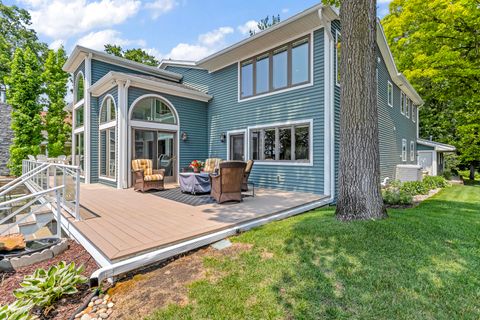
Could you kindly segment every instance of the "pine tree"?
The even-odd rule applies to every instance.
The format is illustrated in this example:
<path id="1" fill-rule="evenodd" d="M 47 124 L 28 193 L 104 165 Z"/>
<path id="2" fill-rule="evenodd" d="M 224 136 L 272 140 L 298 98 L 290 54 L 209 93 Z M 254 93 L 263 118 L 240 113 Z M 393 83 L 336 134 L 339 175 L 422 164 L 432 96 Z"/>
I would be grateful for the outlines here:
<path id="1" fill-rule="evenodd" d="M 27 158 L 28 154 L 37 155 L 40 151 L 40 145 L 42 141 L 42 123 L 40 113 L 42 109 L 39 99 L 42 90 L 41 85 L 41 69 L 40 64 L 36 55 L 29 47 L 24 50 L 20 49 L 16 49 L 11 64 L 11 71 L 9 75 L 5 77 L 5 82 L 9 87 L 7 99 L 7 103 L 12 106 L 12 118 L 11 127 L 14 132 L 14 138 L 10 150 L 9 167 L 13 175 L 21 175 L 22 160 Z"/>
<path id="2" fill-rule="evenodd" d="M 65 51 L 62 46 L 58 51 L 49 50 L 44 65 L 44 69 L 42 77 L 45 87 L 45 93 L 47 97 L 47 110 L 45 122 L 46 130 L 48 134 L 48 143 L 47 147 L 49 156 L 55 157 L 62 154 L 69 153 L 66 149 L 65 145 L 69 138 L 71 133 L 71 125 L 65 122 L 67 114 L 65 110 L 66 105 L 65 98 L 67 91 L 68 74 L 61 69 L 67 58 Z"/>

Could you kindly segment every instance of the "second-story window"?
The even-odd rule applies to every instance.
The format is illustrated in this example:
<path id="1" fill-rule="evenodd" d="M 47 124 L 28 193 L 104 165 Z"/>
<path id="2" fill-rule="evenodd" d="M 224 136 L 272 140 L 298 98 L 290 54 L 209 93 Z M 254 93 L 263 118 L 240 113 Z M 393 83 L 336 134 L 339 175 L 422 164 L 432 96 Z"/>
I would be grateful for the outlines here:
<path id="1" fill-rule="evenodd" d="M 391 82 L 389 81 L 388 80 L 387 87 L 387 93 L 388 105 L 391 107 L 393 107 L 393 86 Z"/>
<path id="2" fill-rule="evenodd" d="M 412 102 L 408 97 L 406 100 L 407 104 L 406 102 L 406 117 L 409 118 L 410 116 L 410 110 Z"/>
<path id="3" fill-rule="evenodd" d="M 400 109 L 401 114 L 405 115 L 406 101 L 406 95 L 402 92 L 401 92 Z"/>
<path id="4" fill-rule="evenodd" d="M 410 141 L 410 161 L 414 161 L 415 159 L 415 143 L 414 141 Z"/>
<path id="5" fill-rule="evenodd" d="M 402 139 L 402 151 L 401 156 L 403 162 L 407 161 L 407 141 L 406 139 Z"/>
<path id="6" fill-rule="evenodd" d="M 415 124 L 416 120 L 417 107 L 412 103 L 412 120 Z"/>
<path id="7" fill-rule="evenodd" d="M 311 64 L 310 41 L 310 35 L 291 42 L 269 51 L 243 61 L 240 64 L 240 99 L 247 98 L 296 86 L 308 83 L 311 79 L 310 68 Z"/>

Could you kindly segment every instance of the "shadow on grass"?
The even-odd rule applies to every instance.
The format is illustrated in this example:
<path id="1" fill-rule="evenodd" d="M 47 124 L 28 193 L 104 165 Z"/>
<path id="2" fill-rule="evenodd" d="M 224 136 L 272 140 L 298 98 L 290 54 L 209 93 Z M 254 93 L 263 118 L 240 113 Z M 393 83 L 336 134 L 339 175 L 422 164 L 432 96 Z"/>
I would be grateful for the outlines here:
<path id="1" fill-rule="evenodd" d="M 382 221 L 361 221 L 345 223 L 336 221 L 330 210 L 299 219 L 291 226 L 290 236 L 284 241 L 286 253 L 296 255 L 295 265 L 285 271 L 274 289 L 278 292 L 277 298 L 293 319 L 307 319 L 330 318 L 423 319 L 427 318 L 444 319 L 478 319 L 480 315 L 478 305 L 480 277 L 477 271 L 480 267 L 480 237 L 480 202 L 463 202 L 439 197 L 430 200 L 413 209 L 389 211 L 390 218 Z"/>

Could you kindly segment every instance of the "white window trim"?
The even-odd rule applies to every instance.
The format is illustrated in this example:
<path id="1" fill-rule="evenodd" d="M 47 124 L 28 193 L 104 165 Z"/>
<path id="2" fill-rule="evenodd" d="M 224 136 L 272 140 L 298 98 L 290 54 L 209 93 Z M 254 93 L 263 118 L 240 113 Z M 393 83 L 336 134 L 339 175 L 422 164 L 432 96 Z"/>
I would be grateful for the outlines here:
<path id="1" fill-rule="evenodd" d="M 339 35 L 341 38 L 341 34 L 338 29 L 335 32 L 335 40 L 334 47 L 335 71 L 335 82 L 336 86 L 340 87 L 340 83 L 338 81 L 339 66 L 338 63 L 338 56 L 337 52 L 338 40 Z M 324 32 L 328 32 L 327 30 Z"/>
<path id="2" fill-rule="evenodd" d="M 78 97 L 77 96 L 77 90 L 78 80 L 80 76 L 81 75 L 83 79 L 84 87 L 84 97 L 79 100 L 75 102 L 75 106 L 76 105 L 83 101 L 86 93 L 85 80 L 85 76 L 83 71 L 79 71 L 76 76 L 75 79 L 73 89 L 73 98 L 74 102 Z"/>
<path id="3" fill-rule="evenodd" d="M 410 161 L 415 161 L 415 143 L 414 141 L 410 141 Z"/>
<path id="4" fill-rule="evenodd" d="M 249 158 L 247 153 L 248 153 L 247 143 L 246 139 L 248 138 L 247 129 L 242 129 L 238 130 L 235 130 L 227 131 L 226 139 L 227 139 L 226 143 L 227 153 L 227 160 L 231 160 L 230 157 L 230 137 L 231 135 L 244 134 L 244 160 L 248 159 Z"/>
<path id="5" fill-rule="evenodd" d="M 118 139 L 118 131 L 115 125 L 116 121 L 112 121 L 108 123 L 105 123 L 109 125 L 109 126 L 102 128 L 99 129 L 98 144 L 98 173 L 99 179 L 102 179 L 113 182 L 117 182 L 118 170 L 118 157 L 117 153 L 118 147 L 117 149 Z M 115 132 L 115 178 L 113 178 L 109 176 L 103 175 L 100 173 L 101 169 L 101 151 L 102 153 L 101 144 L 101 134 L 100 136 L 101 131 L 103 131 L 114 128 Z M 104 151 L 108 152 L 107 145 Z M 113 122 L 113 126 L 111 125 Z M 108 137 L 105 138 L 108 139 Z"/>
<path id="6" fill-rule="evenodd" d="M 247 60 L 249 57 L 245 57 L 237 61 L 237 102 L 239 103 L 249 101 L 256 99 L 278 94 L 291 91 L 305 88 L 310 87 L 314 85 L 314 30 L 313 30 L 301 35 L 293 37 L 281 43 L 276 44 L 272 47 L 262 51 L 259 51 L 250 57 L 254 57 L 262 52 L 271 50 L 277 47 L 281 46 L 282 43 L 286 44 L 291 42 L 304 36 L 310 35 L 310 51 L 309 60 L 310 66 L 310 79 L 307 83 L 300 85 L 261 94 L 258 94 L 254 96 L 243 98 L 241 98 L 241 62 Z"/>
<path id="7" fill-rule="evenodd" d="M 389 81 L 387 81 L 387 102 L 390 107 L 393 107 L 393 84 Z M 391 88 L 391 95 L 389 92 L 389 88 Z M 391 96 L 391 100 L 390 102 L 390 98 Z"/>
<path id="8" fill-rule="evenodd" d="M 250 143 L 251 139 L 251 131 L 255 129 L 261 129 L 265 128 L 287 126 L 292 125 L 309 124 L 309 161 L 272 160 L 254 160 L 256 165 L 262 165 L 285 166 L 313 166 L 313 127 L 313 119 L 308 119 L 304 120 L 297 120 L 291 121 L 270 123 L 259 125 L 251 126 L 247 127 L 247 143 L 248 147 L 247 149 L 246 160 L 251 160 L 251 147 Z"/>
<path id="9" fill-rule="evenodd" d="M 84 104 L 84 98 L 83 98 L 77 102 L 74 106 L 73 108 L 74 110 L 79 108 L 80 107 Z"/>
<path id="10" fill-rule="evenodd" d="M 405 114 L 408 119 L 410 118 L 410 111 L 411 103 L 412 103 L 410 98 L 406 97 L 406 103 Z"/>
<path id="11" fill-rule="evenodd" d="M 83 125 L 82 126 L 74 129 L 73 132 L 75 134 L 81 133 L 85 131 L 84 129 L 85 129 Z"/>
<path id="12" fill-rule="evenodd" d="M 407 160 L 407 141 L 406 139 L 402 139 L 402 146 L 401 157 L 403 162 L 406 162 Z"/>

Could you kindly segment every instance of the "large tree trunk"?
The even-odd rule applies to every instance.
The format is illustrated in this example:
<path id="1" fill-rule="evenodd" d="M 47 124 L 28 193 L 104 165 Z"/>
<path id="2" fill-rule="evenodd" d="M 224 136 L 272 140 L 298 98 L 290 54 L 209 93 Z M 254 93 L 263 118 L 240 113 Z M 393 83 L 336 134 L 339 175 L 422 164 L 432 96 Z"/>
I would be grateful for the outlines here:
<path id="1" fill-rule="evenodd" d="M 387 216 L 380 190 L 380 166 L 376 85 L 376 1 L 352 0 L 343 0 L 341 4 L 340 15 L 342 39 L 340 68 L 341 78 L 340 152 L 339 175 L 339 187 L 336 214 L 339 220 L 374 219 L 383 218 Z"/>
<path id="2" fill-rule="evenodd" d="M 469 179 L 473 181 L 474 179 L 475 181 L 475 164 L 472 162 L 470 165 L 470 170 Z"/>

